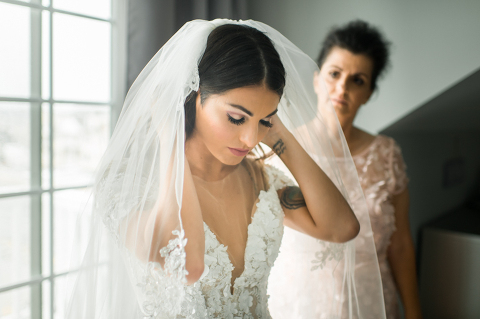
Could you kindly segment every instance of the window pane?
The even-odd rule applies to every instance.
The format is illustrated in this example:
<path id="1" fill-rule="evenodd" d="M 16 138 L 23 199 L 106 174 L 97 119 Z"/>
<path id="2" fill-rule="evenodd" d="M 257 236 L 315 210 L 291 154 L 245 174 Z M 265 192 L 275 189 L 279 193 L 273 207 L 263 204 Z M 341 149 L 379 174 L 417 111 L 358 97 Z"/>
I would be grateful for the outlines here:
<path id="1" fill-rule="evenodd" d="M 42 72 L 42 99 L 50 99 L 50 11 L 43 11 L 42 14 L 42 60 L 41 64 Z"/>
<path id="2" fill-rule="evenodd" d="M 0 200 L 0 287 L 13 284 L 30 279 L 30 198 L 25 195 L 20 197 L 4 198 Z"/>
<path id="3" fill-rule="evenodd" d="M 41 158 L 42 164 L 42 188 L 47 189 L 51 188 L 50 171 L 50 163 L 51 159 L 50 148 L 50 133 L 51 135 L 50 128 L 50 104 L 44 102 L 42 105 L 42 122 L 41 120 L 42 126 L 42 132 L 41 130 L 42 138 L 42 148 L 41 150 L 42 154 Z"/>
<path id="4" fill-rule="evenodd" d="M 30 287 L 26 286 L 21 288 L 10 291 L 5 292 L 0 294 L 0 317 L 3 318 L 27 319 L 31 318 L 30 301 Z"/>
<path id="5" fill-rule="evenodd" d="M 62 14 L 55 13 L 53 17 L 53 90 L 55 99 L 62 100 L 109 102 L 110 96 L 110 23 L 99 21 Z"/>
<path id="6" fill-rule="evenodd" d="M 76 225 L 79 214 L 91 214 L 91 205 L 86 205 L 87 200 L 91 189 L 76 189 L 72 190 L 59 191 L 54 193 L 54 270 L 55 274 L 70 271 L 69 267 L 71 262 L 71 252 L 73 247 L 75 250 L 84 251 L 87 243 L 88 223 L 88 219 L 81 219 L 86 221 L 80 225 Z"/>
<path id="7" fill-rule="evenodd" d="M 6 102 L 0 102 L 0 193 L 6 193 L 29 190 L 30 186 L 30 104 L 26 103 Z"/>
<path id="8" fill-rule="evenodd" d="M 42 318 L 45 319 L 50 319 L 51 317 L 51 303 L 50 305 L 51 297 L 51 284 L 50 280 L 46 280 L 42 282 Z"/>
<path id="9" fill-rule="evenodd" d="M 107 19 L 111 17 L 111 0 L 81 0 L 83 1 L 75 0 L 54 0 L 54 7 L 62 10 L 69 11 L 82 14 L 94 16 Z"/>
<path id="10" fill-rule="evenodd" d="M 30 55 L 31 50 L 30 41 L 30 9 L 16 5 L 0 3 L 0 41 L 1 45 L 0 72 L 0 96 L 30 97 L 31 66 Z"/>
<path id="11" fill-rule="evenodd" d="M 54 302 L 55 306 L 54 313 L 54 319 L 65 319 L 66 314 L 65 311 L 65 296 L 67 295 L 68 291 L 67 292 L 68 277 L 64 276 L 61 276 L 54 279 Z"/>
<path id="12" fill-rule="evenodd" d="M 42 274 L 45 276 L 49 276 L 51 273 L 50 269 L 51 265 L 51 251 L 50 247 L 51 241 L 51 208 L 50 199 L 51 201 L 50 193 L 43 193 L 42 196 L 42 219 L 41 223 L 42 231 Z"/>
<path id="13" fill-rule="evenodd" d="M 106 148 L 109 139 L 110 107 L 106 106 L 85 106 L 66 104 L 55 104 L 53 109 L 54 121 L 54 186 L 57 188 L 71 186 L 79 186 L 88 184 L 93 181 L 93 173 Z"/>

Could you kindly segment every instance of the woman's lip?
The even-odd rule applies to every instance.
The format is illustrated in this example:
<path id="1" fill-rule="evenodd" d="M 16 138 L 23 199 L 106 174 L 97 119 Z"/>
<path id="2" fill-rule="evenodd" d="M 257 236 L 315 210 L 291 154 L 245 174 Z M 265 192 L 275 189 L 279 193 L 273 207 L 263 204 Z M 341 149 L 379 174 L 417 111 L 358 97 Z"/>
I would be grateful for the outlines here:
<path id="1" fill-rule="evenodd" d="M 242 149 L 228 148 L 234 155 L 239 156 L 244 156 L 248 154 L 249 150 L 247 149 Z"/>
<path id="2" fill-rule="evenodd" d="M 345 105 L 347 104 L 346 100 L 334 98 L 332 98 L 332 101 L 337 103 L 340 104 Z"/>

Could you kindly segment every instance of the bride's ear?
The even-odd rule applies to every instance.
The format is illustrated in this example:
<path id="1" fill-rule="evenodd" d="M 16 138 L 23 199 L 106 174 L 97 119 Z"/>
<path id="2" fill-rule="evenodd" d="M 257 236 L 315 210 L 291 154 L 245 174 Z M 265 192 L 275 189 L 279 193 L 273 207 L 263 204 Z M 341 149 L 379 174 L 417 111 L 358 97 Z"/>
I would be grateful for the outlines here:
<path id="1" fill-rule="evenodd" d="M 200 89 L 198 89 L 198 91 L 196 93 L 196 106 L 197 110 L 202 107 L 201 94 Z"/>

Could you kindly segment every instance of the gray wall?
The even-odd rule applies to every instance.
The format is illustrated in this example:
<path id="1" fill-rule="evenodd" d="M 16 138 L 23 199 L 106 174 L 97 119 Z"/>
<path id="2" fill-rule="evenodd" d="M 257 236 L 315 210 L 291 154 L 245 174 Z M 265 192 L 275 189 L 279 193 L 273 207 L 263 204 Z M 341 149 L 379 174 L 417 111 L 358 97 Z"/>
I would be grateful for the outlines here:
<path id="1" fill-rule="evenodd" d="M 480 131 L 472 132 L 440 132 L 403 133 L 390 133 L 402 148 L 403 155 L 407 166 L 407 172 L 410 179 L 409 188 L 411 200 L 410 209 L 410 222 L 415 243 L 418 244 L 419 233 L 423 225 L 460 206 L 478 189 L 480 180 Z M 463 182 L 447 187 L 443 187 L 443 170 L 445 164 L 449 159 L 463 157 L 465 164 L 465 177 Z"/>
<path id="2" fill-rule="evenodd" d="M 168 39 L 186 22 L 195 19 L 205 19 L 209 20 L 217 18 L 246 19 L 247 12 L 246 0 L 130 0 L 128 3 L 128 30 L 127 63 L 127 87 L 129 88 L 143 68 Z"/>
<path id="3" fill-rule="evenodd" d="M 392 69 L 379 84 L 380 90 L 360 112 L 356 124 L 370 132 L 375 133 L 388 126 L 480 66 L 480 0 L 408 0 L 396 1 L 374 0 L 363 1 L 353 0 L 248 0 L 249 18 L 262 21 L 277 29 L 314 59 L 318 55 L 321 40 L 332 25 L 342 24 L 352 19 L 359 18 L 364 19 L 378 26 L 393 43 Z"/>
<path id="4" fill-rule="evenodd" d="M 175 25 L 175 10 L 174 0 L 142 0 L 140 1 L 128 1 L 128 39 L 127 54 L 128 58 L 127 69 L 127 88 L 129 88 L 143 68 L 167 40 L 173 35 L 176 30 Z"/>

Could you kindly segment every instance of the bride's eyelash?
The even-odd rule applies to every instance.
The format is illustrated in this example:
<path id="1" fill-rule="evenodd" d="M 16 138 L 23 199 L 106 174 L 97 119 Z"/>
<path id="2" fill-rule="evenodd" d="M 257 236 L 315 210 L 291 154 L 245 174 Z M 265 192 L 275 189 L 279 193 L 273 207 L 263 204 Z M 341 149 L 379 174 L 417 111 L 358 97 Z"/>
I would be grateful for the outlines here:
<path id="1" fill-rule="evenodd" d="M 245 118 L 244 117 L 240 119 L 236 119 L 231 116 L 228 114 L 227 113 L 228 119 L 231 123 L 232 123 L 236 125 L 240 125 L 244 123 L 245 122 Z"/>
<path id="2" fill-rule="evenodd" d="M 245 117 L 244 117 L 240 119 L 236 119 L 231 116 L 228 114 L 227 113 L 228 120 L 232 123 L 236 125 L 240 125 L 244 123 L 245 121 Z M 270 128 L 274 125 L 270 122 L 265 120 L 260 120 L 260 124 L 268 128 Z"/>
<path id="3" fill-rule="evenodd" d="M 270 128 L 274 125 L 270 122 L 265 120 L 260 120 L 260 123 L 266 127 L 269 128 Z"/>

